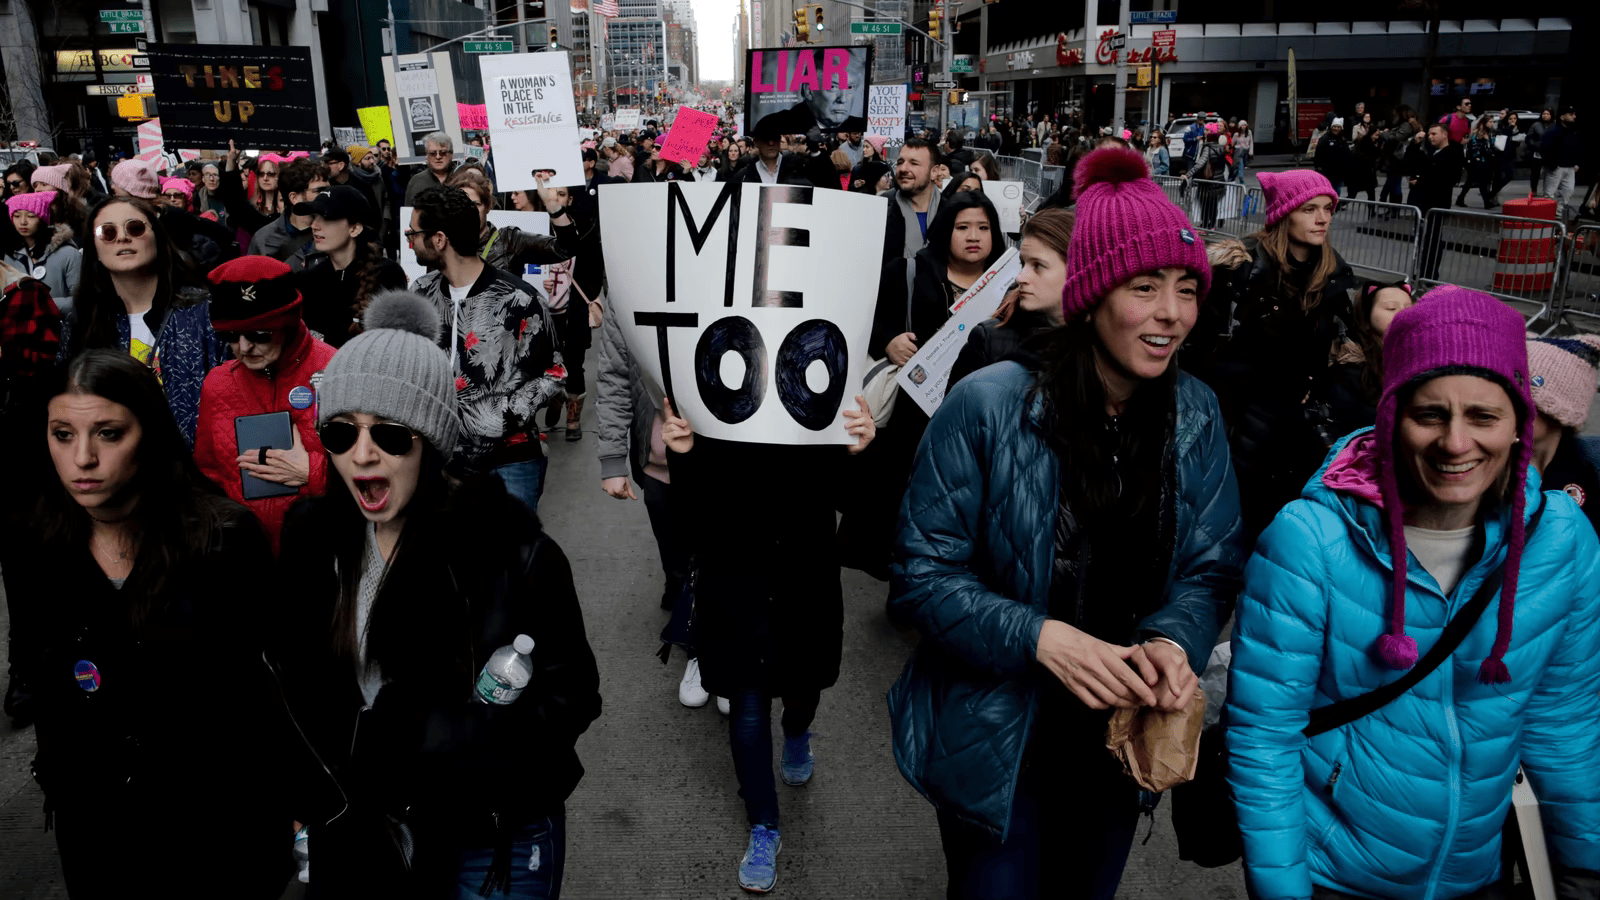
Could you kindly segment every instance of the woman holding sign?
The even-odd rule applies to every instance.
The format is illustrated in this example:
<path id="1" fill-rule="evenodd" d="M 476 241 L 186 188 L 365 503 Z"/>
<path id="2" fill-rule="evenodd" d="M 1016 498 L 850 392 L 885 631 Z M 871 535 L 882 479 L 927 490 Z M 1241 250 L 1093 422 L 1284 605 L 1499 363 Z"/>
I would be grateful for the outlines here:
<path id="1" fill-rule="evenodd" d="M 729 700 L 729 742 L 752 834 L 739 867 L 739 886 L 754 892 L 771 891 L 776 879 L 776 856 L 781 847 L 779 808 L 772 772 L 772 699 L 783 700 L 781 774 L 786 785 L 803 786 L 812 778 L 814 763 L 808 730 L 818 708 L 821 691 L 837 682 L 842 654 L 843 599 L 833 535 L 846 452 L 835 446 L 782 446 L 715 440 L 697 434 L 666 400 L 661 435 L 668 452 L 671 500 L 693 525 L 686 530 L 695 555 L 695 600 L 692 642 L 697 651 L 704 690 Z M 847 453 L 858 453 L 872 441 L 876 429 L 864 398 L 855 398 L 860 409 L 845 409 L 840 427 L 858 439 Z M 772 473 L 783 473 L 783 493 L 745 490 L 745 486 L 772 482 Z"/>
<path id="2" fill-rule="evenodd" d="M 949 395 L 927 428 L 902 511 L 889 609 L 919 629 L 924 639 L 889 695 L 896 759 L 905 777 L 936 805 L 953 898 L 1113 897 L 1130 849 L 1140 805 L 1139 789 L 1105 748 L 1111 708 L 1186 709 L 1239 585 L 1243 559 L 1238 499 L 1222 420 L 1210 390 L 1172 365 L 1211 280 L 1205 249 L 1189 221 L 1152 180 L 1138 151 L 1107 147 L 1089 154 L 1075 171 L 1076 213 L 1061 298 L 1066 324 L 1030 342 L 1027 361 L 1004 361 L 967 377 Z"/>

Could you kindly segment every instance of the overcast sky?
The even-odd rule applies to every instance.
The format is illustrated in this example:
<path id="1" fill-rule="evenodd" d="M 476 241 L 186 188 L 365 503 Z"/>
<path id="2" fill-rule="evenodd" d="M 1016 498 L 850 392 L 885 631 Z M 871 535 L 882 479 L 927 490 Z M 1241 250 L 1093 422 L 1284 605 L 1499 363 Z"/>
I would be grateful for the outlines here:
<path id="1" fill-rule="evenodd" d="M 733 47 L 733 26 L 738 16 L 739 0 L 692 0 L 698 33 L 697 38 L 701 80 L 731 80 L 734 72 Z"/>

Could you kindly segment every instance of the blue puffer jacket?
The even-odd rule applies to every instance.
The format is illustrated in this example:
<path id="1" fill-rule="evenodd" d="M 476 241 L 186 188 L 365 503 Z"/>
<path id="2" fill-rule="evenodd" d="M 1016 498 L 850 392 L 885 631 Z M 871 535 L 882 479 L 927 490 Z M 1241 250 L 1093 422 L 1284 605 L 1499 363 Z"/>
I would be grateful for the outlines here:
<path id="1" fill-rule="evenodd" d="M 1033 374 L 1016 362 L 1001 362 L 966 377 L 951 392 L 927 428 L 902 510 L 893 579 L 892 609 L 913 621 L 925 638 L 888 695 L 897 763 L 907 780 L 937 806 L 1004 835 L 1010 824 L 1014 789 L 1037 709 L 1036 677 L 1051 677 L 1035 662 L 1038 637 L 1048 609 L 1060 475 L 1058 459 L 1047 441 L 1041 402 L 1029 400 Z M 1245 552 L 1240 535 L 1238 495 L 1222 421 L 1212 392 L 1196 379 L 1178 375 L 1174 457 L 1177 469 L 1176 538 L 1164 607 L 1141 622 L 1138 637 L 1166 636 L 1182 646 L 1197 671 L 1203 666 L 1238 589 Z"/>
<path id="2" fill-rule="evenodd" d="M 1263 534 L 1248 567 L 1233 637 L 1227 739 L 1251 896 L 1268 900 L 1311 897 L 1313 883 L 1362 896 L 1424 900 L 1449 900 L 1479 890 L 1498 876 L 1501 839 L 1519 759 L 1540 799 L 1552 861 L 1571 870 L 1600 871 L 1600 602 L 1600 544 L 1577 506 L 1561 491 L 1540 492 L 1536 472 L 1529 472 L 1527 508 L 1530 519 L 1542 499 L 1545 511 L 1522 556 L 1510 651 L 1503 657 L 1512 677 L 1510 684 L 1481 685 L 1477 674 L 1496 636 L 1497 600 L 1446 662 L 1400 698 L 1360 720 L 1307 741 L 1301 734 L 1310 710 L 1371 690 L 1399 676 L 1376 662 L 1372 650 L 1384 629 L 1393 578 L 1385 515 L 1377 505 L 1352 493 L 1377 470 L 1368 429 L 1346 438 L 1328 456 L 1352 488 L 1336 491 L 1323 483 L 1327 464 Z M 1424 654 L 1439 638 L 1445 624 L 1507 556 L 1508 512 L 1485 522 L 1485 550 L 1447 597 L 1414 556 L 1409 559 L 1405 628 Z"/>

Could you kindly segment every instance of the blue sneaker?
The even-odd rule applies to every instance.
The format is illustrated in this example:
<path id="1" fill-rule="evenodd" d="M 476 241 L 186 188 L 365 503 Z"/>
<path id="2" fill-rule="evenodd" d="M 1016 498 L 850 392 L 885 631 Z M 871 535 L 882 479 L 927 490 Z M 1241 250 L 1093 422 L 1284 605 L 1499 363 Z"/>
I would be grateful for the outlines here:
<path id="1" fill-rule="evenodd" d="M 765 893 L 772 890 L 776 879 L 776 857 L 781 847 L 781 836 L 779 830 L 757 825 L 752 827 L 749 845 L 740 865 L 739 874 L 739 884 L 744 890 L 755 893 Z"/>
<path id="2" fill-rule="evenodd" d="M 814 773 L 814 758 L 809 745 L 811 734 L 808 732 L 798 737 L 785 737 L 780 766 L 780 775 L 785 785 L 798 786 L 808 783 Z"/>

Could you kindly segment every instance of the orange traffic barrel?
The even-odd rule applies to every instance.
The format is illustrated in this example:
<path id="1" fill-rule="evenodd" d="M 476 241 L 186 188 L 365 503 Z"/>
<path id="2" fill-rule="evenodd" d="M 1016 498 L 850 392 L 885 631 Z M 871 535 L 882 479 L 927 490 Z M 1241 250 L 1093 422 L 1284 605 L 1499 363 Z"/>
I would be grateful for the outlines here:
<path id="1" fill-rule="evenodd" d="M 1557 268 L 1556 203 L 1552 198 L 1529 197 L 1505 202 L 1502 207 L 1503 215 L 1542 220 L 1541 222 L 1503 220 L 1492 281 L 1494 290 L 1506 292 L 1527 292 L 1548 290 L 1553 286 Z"/>

